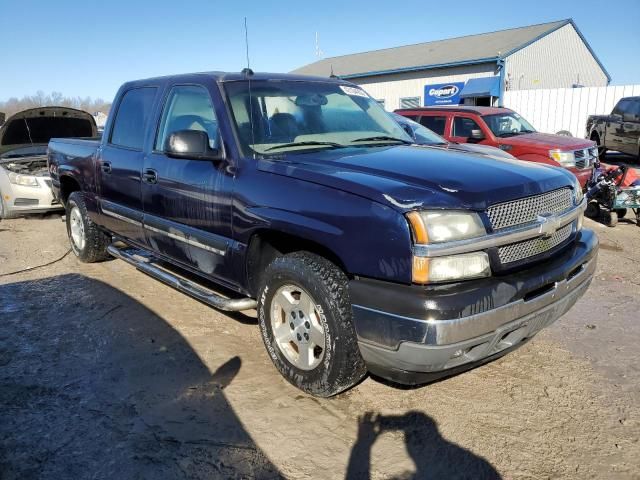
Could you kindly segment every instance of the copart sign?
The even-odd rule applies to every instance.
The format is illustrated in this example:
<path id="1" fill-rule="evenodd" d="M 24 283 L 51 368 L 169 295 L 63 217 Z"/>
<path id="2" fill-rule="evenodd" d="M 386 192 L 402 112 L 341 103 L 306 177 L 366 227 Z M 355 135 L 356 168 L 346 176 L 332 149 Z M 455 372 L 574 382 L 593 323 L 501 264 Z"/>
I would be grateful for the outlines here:
<path id="1" fill-rule="evenodd" d="M 460 100 L 460 92 L 464 86 L 464 82 L 454 82 L 450 83 L 437 84 L 429 85 L 425 85 L 424 102 L 424 106 L 445 105 L 458 105 Z"/>

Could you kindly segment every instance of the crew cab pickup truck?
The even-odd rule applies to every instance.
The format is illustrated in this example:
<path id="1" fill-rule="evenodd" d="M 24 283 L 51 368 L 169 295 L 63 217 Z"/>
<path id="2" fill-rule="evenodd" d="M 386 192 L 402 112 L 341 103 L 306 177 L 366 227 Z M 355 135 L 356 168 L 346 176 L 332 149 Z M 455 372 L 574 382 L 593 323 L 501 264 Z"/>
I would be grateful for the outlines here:
<path id="1" fill-rule="evenodd" d="M 619 100 L 610 115 L 592 115 L 588 117 L 586 125 L 586 137 L 597 143 L 599 156 L 603 159 L 607 150 L 614 150 L 634 156 L 640 161 L 640 97 L 627 97 Z"/>
<path id="2" fill-rule="evenodd" d="M 427 107 L 397 110 L 396 113 L 408 117 L 441 135 L 448 140 L 460 143 L 472 143 L 497 147 L 506 151 L 521 160 L 564 167 L 573 173 L 579 180 L 583 189 L 591 177 L 593 166 L 597 157 L 597 150 L 594 141 L 561 135 L 540 133 L 516 112 L 506 108 L 466 106 Z"/>
<path id="3" fill-rule="evenodd" d="M 587 289 L 596 267 L 597 240 L 592 231 L 581 228 L 585 201 L 575 177 L 563 169 L 538 164 L 451 152 L 438 147 L 415 146 L 402 128 L 362 88 L 339 79 L 245 72 L 239 73 L 201 73 L 127 82 L 118 92 L 101 141 L 59 139 L 50 141 L 48 159 L 56 194 L 66 207 L 67 230 L 73 252 L 84 263 L 115 256 L 181 291 L 222 310 L 257 310 L 258 322 L 267 352 L 277 369 L 290 383 L 315 396 L 331 396 L 354 385 L 369 371 L 398 383 L 422 383 L 487 362 L 516 348 L 565 313 Z"/>

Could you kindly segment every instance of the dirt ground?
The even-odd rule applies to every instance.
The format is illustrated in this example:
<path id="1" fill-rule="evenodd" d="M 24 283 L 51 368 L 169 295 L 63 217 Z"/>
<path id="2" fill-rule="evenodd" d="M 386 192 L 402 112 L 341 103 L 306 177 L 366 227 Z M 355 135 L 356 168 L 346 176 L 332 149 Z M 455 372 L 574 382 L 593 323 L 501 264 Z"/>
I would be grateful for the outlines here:
<path id="1" fill-rule="evenodd" d="M 526 478 L 640 478 L 640 370 L 638 359 L 640 336 L 640 228 L 625 222 L 612 229 L 587 221 L 600 237 L 601 250 L 597 275 L 586 296 L 564 317 L 520 349 L 495 362 L 438 383 L 407 390 L 369 378 L 350 391 L 325 401 L 304 395 L 281 378 L 266 355 L 253 314 L 222 314 L 165 286 L 118 260 L 89 265 L 79 263 L 71 253 L 54 264 L 16 275 L 10 272 L 57 260 L 69 249 L 60 215 L 0 221 L 0 479 L 306 478 L 311 479 L 362 478 Z"/>

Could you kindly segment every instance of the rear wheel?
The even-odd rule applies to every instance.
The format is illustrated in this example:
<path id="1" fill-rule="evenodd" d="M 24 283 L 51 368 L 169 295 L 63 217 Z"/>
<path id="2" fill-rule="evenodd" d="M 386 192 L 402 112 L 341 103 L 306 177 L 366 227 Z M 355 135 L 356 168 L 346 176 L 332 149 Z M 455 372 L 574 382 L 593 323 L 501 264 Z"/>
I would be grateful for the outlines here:
<path id="1" fill-rule="evenodd" d="M 77 257 L 83 262 L 87 263 L 91 263 L 104 260 L 108 258 L 107 247 L 110 243 L 109 237 L 92 222 L 88 214 L 84 198 L 82 192 L 72 192 L 67 201 L 66 210 L 66 222 L 67 230 L 72 250 Z"/>
<path id="2" fill-rule="evenodd" d="M 614 227 L 617 225 L 618 221 L 618 215 L 615 213 L 611 211 L 603 211 L 602 216 L 602 220 L 605 225 L 609 227 Z"/>
<path id="3" fill-rule="evenodd" d="M 366 368 L 358 347 L 356 334 L 353 325 L 347 278 L 338 267 L 324 258 L 308 252 L 296 252 L 275 259 L 267 268 L 258 298 L 258 319 L 264 343 L 275 366 L 288 381 L 305 392 L 322 397 L 332 396 L 358 383 L 366 373 Z"/>
<path id="4" fill-rule="evenodd" d="M 625 208 L 623 209 L 616 209 L 615 212 L 619 220 L 620 219 L 625 217 L 627 213 L 627 209 Z"/>

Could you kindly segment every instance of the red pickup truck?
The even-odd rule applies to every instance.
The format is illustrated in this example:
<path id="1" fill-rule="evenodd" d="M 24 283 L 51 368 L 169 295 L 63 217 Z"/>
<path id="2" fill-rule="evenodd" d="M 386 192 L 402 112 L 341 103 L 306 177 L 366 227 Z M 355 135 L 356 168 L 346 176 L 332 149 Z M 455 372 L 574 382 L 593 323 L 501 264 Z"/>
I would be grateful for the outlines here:
<path id="1" fill-rule="evenodd" d="M 449 140 L 458 143 L 474 143 L 497 147 L 508 152 L 519 159 L 563 167 L 573 172 L 584 188 L 591 175 L 593 165 L 597 157 L 597 147 L 594 141 L 571 137 L 537 132 L 526 120 L 517 113 L 506 108 L 467 106 L 454 106 L 452 107 L 430 107 L 396 110 L 396 113 L 418 122 Z"/>

